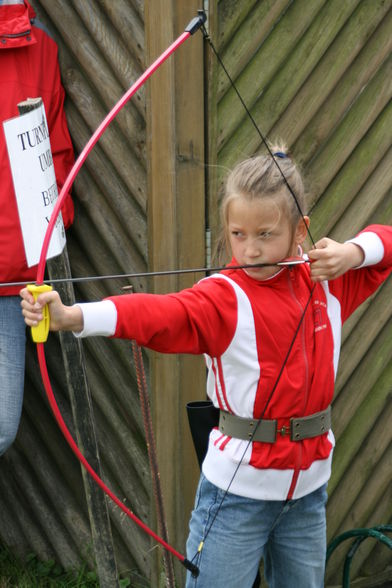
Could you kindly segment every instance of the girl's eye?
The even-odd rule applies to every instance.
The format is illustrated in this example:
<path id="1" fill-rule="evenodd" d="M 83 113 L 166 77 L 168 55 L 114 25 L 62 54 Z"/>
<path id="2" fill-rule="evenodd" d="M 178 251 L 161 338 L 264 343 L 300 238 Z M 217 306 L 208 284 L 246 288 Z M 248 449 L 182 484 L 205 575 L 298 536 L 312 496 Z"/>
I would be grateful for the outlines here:
<path id="1" fill-rule="evenodd" d="M 271 237 L 271 233 L 267 231 L 263 232 L 259 235 L 263 238 L 267 238 Z"/>

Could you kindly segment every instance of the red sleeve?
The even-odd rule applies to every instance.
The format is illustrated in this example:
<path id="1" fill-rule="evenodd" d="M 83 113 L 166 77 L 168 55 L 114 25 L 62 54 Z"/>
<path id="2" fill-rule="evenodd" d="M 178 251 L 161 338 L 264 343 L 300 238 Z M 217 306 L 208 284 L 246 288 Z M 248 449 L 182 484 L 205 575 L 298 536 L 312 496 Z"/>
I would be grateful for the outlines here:
<path id="1" fill-rule="evenodd" d="M 374 293 L 377 289 L 388 277 L 392 271 L 392 227 L 381 225 L 370 225 L 358 234 L 369 233 L 373 233 L 377 235 L 382 242 L 383 250 L 383 255 L 381 260 L 373 265 L 351 270 L 342 276 L 329 282 L 329 286 L 331 293 L 337 297 L 341 304 L 341 313 L 343 322 L 355 311 L 358 306 Z"/>
<path id="2" fill-rule="evenodd" d="M 206 353 L 211 356 L 218 356 L 222 354 L 231 341 L 235 331 L 237 320 L 237 299 L 232 286 L 224 280 L 209 278 L 198 283 L 192 288 L 168 295 L 136 294 L 114 297 L 110 298 L 116 306 L 118 315 L 115 336 L 121 338 L 134 339 L 141 345 L 165 353 L 184 353 L 197 354 Z"/>

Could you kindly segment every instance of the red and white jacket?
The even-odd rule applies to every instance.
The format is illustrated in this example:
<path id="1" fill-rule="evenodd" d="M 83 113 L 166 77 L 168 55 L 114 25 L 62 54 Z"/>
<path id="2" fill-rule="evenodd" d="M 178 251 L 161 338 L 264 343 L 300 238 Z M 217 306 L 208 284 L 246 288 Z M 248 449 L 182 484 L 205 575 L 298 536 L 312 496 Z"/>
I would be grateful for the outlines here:
<path id="1" fill-rule="evenodd" d="M 64 92 L 60 78 L 57 45 L 46 32 L 34 24 L 35 13 L 27 1 L 9 0 L 4 5 L 0 5 L 0 187 L 0 283 L 19 281 L 34 281 L 36 274 L 36 268 L 27 268 L 22 235 L 2 122 L 18 115 L 17 104 L 30 97 L 42 97 L 47 117 L 54 165 L 59 192 L 74 162 L 73 149 L 66 122 L 64 110 Z M 62 207 L 62 214 L 65 227 L 69 227 L 73 223 L 74 209 L 71 197 L 67 196 Z M 1 287 L 0 296 L 18 295 L 20 287 Z"/>
<path id="2" fill-rule="evenodd" d="M 80 336 L 97 334 L 134 339 L 142 345 L 161 352 L 205 354 L 208 369 L 207 392 L 215 406 L 243 417 L 260 418 L 277 379 L 314 284 L 311 280 L 309 265 L 303 264 L 281 270 L 271 278 L 263 281 L 254 280 L 241 270 L 227 270 L 202 280 L 192 288 L 174 294 L 162 295 L 138 294 L 110 298 L 102 302 L 81 305 L 84 317 L 84 329 Z M 302 417 L 324 410 L 332 401 L 339 355 L 342 324 L 358 306 L 376 290 L 392 270 L 392 227 L 372 225 L 353 239 L 364 250 L 365 258 L 361 267 L 350 271 L 336 280 L 317 284 L 297 337 L 263 418 L 278 419 L 278 428 L 289 424 L 290 417 Z M 248 442 L 224 436 L 217 428 L 210 433 L 209 449 L 203 465 L 203 472 L 210 481 L 222 489 L 227 489 L 240 460 L 240 466 L 230 486 L 230 492 L 252 498 L 270 500 L 282 500 L 304 496 L 326 483 L 330 476 L 334 439 L 332 430 L 318 437 L 297 442 L 291 441 L 289 435 L 278 435 L 275 443 Z"/>

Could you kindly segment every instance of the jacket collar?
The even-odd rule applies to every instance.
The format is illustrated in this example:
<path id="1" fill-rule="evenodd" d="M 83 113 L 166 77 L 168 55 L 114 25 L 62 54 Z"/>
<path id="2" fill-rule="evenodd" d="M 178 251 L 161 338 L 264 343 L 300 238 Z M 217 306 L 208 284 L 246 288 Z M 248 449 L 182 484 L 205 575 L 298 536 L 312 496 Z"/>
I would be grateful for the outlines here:
<path id="1" fill-rule="evenodd" d="M 36 39 L 32 27 L 32 21 L 35 17 L 35 12 L 27 0 L 20 2 L 16 0 L 0 0 L 0 50 L 9 49 L 13 49 L 32 45 L 36 43 Z"/>

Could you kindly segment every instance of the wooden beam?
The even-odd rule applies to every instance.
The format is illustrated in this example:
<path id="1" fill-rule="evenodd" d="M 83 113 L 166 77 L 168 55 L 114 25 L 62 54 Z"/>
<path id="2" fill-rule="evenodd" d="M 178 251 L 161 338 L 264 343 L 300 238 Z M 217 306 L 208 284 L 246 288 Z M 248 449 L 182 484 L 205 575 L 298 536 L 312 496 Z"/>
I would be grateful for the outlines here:
<path id="1" fill-rule="evenodd" d="M 205 260 L 204 131 L 202 36 L 198 34 L 184 44 L 168 62 L 151 78 L 147 98 L 148 207 L 149 265 L 151 270 L 196 266 Z M 205 396 L 205 371 L 200 358 L 151 354 L 151 392 L 159 463 L 170 539 L 180 551 L 184 551 L 189 517 L 198 475 L 198 468 L 187 425 L 185 406 L 187 401 Z M 194 0 L 185 3 L 180 0 L 159 0 L 146 4 L 145 18 L 147 63 L 151 63 L 185 28 L 188 23 L 197 13 L 199 2 Z M 192 276 L 156 278 L 153 291 L 160 293 L 172 291 L 191 285 L 200 277 Z"/>

